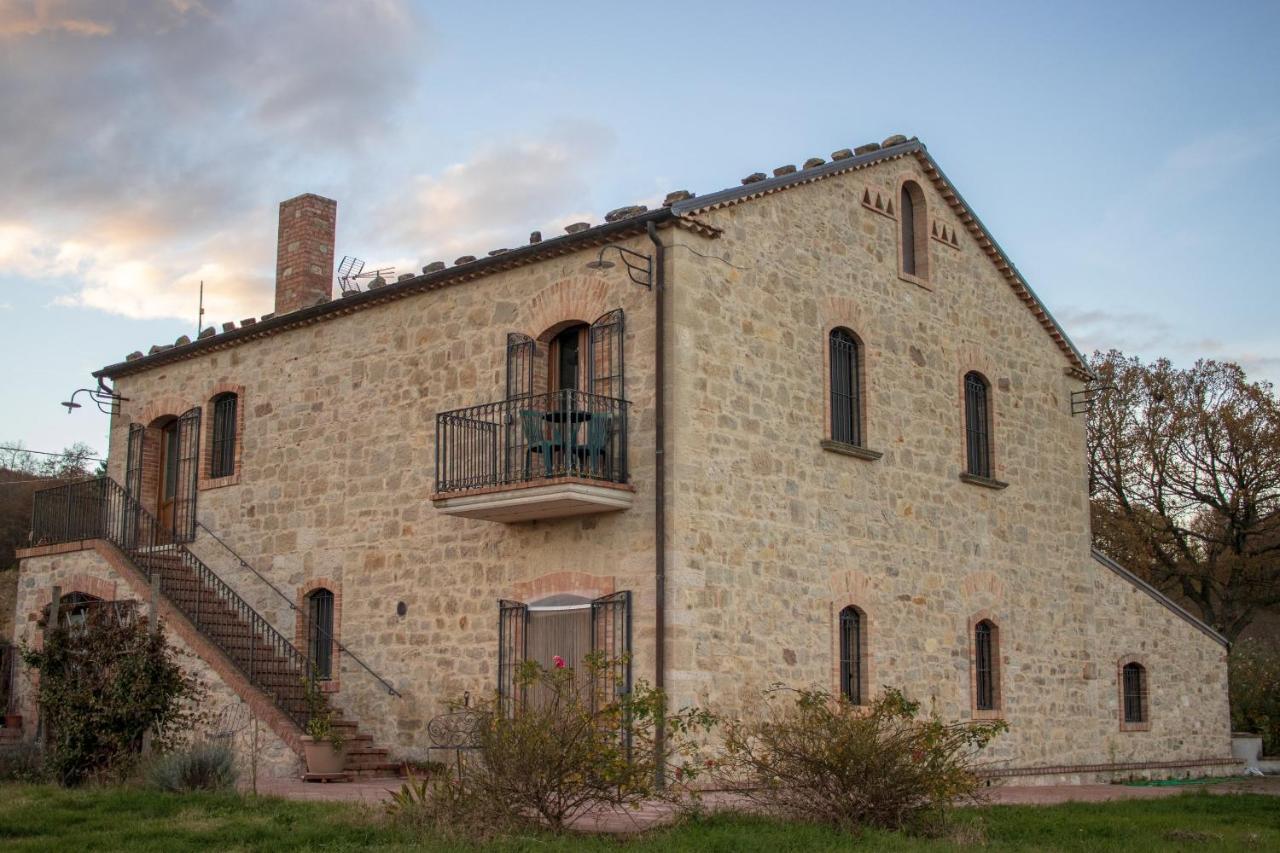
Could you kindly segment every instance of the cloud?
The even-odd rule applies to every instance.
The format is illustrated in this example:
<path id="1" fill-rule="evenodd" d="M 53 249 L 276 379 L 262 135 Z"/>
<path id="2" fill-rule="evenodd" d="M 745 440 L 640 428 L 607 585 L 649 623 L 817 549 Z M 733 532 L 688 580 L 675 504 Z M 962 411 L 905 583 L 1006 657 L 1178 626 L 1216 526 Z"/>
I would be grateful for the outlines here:
<path id="1" fill-rule="evenodd" d="M 541 133 L 483 147 L 464 162 L 453 164 L 434 174 L 420 174 L 409 180 L 408 198 L 391 201 L 373 214 L 384 235 L 428 261 L 440 259 L 450 261 L 462 254 L 482 255 L 488 250 L 525 244 L 531 227 L 542 227 L 550 237 L 574 221 L 590 221 L 591 215 L 580 212 L 583 201 L 590 197 L 590 177 L 616 146 L 616 138 L 608 128 L 589 122 L 562 120 Z"/>
<path id="2" fill-rule="evenodd" d="M 11 119 L 0 136 L 0 165 L 6 177 L 6 192 L 0 195 L 0 275 L 28 278 L 73 277 L 81 286 L 58 301 L 135 317 L 191 317 L 200 277 L 227 320 L 250 315 L 269 305 L 276 202 L 304 189 L 344 197 L 352 163 L 382 140 L 401 115 L 404 91 L 415 88 L 429 31 L 406 0 L 350 0 L 328 3 L 287 0 L 270 3 L 233 3 L 226 0 L 0 0 L 0 101 Z"/>

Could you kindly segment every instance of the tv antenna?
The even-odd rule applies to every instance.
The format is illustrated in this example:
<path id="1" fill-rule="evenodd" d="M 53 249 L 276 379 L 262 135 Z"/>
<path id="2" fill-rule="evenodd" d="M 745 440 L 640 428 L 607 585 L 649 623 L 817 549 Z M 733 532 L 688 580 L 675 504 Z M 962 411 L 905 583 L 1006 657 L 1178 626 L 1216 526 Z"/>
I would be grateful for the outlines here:
<path id="1" fill-rule="evenodd" d="M 361 292 L 360 281 L 366 279 L 382 278 L 385 280 L 394 273 L 394 267 L 382 268 L 368 271 L 364 270 L 365 262 L 353 256 L 344 256 L 338 267 L 337 274 L 338 283 L 342 294 Z"/>

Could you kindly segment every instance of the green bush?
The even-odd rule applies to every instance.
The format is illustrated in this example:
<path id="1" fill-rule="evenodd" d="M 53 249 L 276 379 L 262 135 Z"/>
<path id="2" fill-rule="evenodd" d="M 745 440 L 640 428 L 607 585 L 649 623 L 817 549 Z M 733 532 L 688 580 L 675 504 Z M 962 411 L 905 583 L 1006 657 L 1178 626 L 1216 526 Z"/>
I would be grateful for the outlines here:
<path id="1" fill-rule="evenodd" d="M 517 676 L 517 694 L 527 698 L 504 707 L 493 701 L 475 711 L 481 716 L 475 749 L 468 751 L 454 773 L 406 784 L 389 809 L 394 816 L 476 838 L 509 828 L 540 826 L 559 832 L 580 813 L 603 807 L 633 807 L 662 795 L 675 795 L 674 784 L 661 792 L 656 785 L 659 758 L 665 764 L 692 754 L 694 734 L 711 726 L 711 716 L 696 710 L 667 713 L 664 695 L 641 681 L 627 696 L 612 695 L 620 663 L 592 654 L 578 673 L 568 667 L 546 670 L 533 662 L 523 662 Z M 659 748 L 658 728 L 665 732 Z"/>
<path id="2" fill-rule="evenodd" d="M 43 752 L 36 744 L 23 742 L 0 747 L 0 782 L 40 782 L 45 780 L 46 774 Z"/>
<path id="3" fill-rule="evenodd" d="M 23 649 L 24 663 L 40 672 L 38 699 L 47 733 L 46 764 L 53 778 L 62 785 L 76 785 L 91 779 L 117 782 L 134 770 L 145 734 L 151 733 L 153 746 L 162 751 L 189 732 L 193 703 L 199 692 L 195 681 L 181 670 L 161 631 L 150 632 L 142 621 L 113 614 L 110 608 L 99 608 L 84 625 L 63 625 L 48 632 L 43 650 Z"/>
<path id="4" fill-rule="evenodd" d="M 760 721 L 723 721 L 724 754 L 712 762 L 715 774 L 725 785 L 740 788 L 746 797 L 768 812 L 799 821 L 826 824 L 850 831 L 868 826 L 883 829 L 922 828 L 926 818 L 945 819 L 949 805 L 974 794 L 981 782 L 975 772 L 976 753 L 1007 727 L 1004 722 L 946 723 L 934 715 L 920 716 L 918 703 L 907 700 L 899 690 L 887 689 L 867 706 L 858 706 L 824 692 L 775 688 L 767 693 L 768 718 Z"/>
<path id="5" fill-rule="evenodd" d="M 146 779 L 148 785 L 157 790 L 176 793 L 225 790 L 233 787 L 237 777 L 232 750 L 226 744 L 200 743 L 188 749 L 175 750 L 158 756 L 147 766 Z"/>
<path id="6" fill-rule="evenodd" d="M 1253 639 L 1245 639 L 1234 645 L 1229 658 L 1230 700 L 1233 731 L 1259 734 L 1263 737 L 1264 755 L 1280 755 L 1280 649 Z"/>

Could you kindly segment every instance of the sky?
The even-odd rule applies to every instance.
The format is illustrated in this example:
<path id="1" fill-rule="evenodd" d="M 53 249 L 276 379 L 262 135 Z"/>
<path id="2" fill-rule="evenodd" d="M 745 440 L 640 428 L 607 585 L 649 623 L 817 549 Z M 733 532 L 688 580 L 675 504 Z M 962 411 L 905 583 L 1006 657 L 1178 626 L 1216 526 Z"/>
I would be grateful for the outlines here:
<path id="1" fill-rule="evenodd" d="M 1275 295 L 1280 249 L 1280 3 L 891 3 L 877 2 L 417 3 L 406 0 L 0 0 L 0 442 L 53 451 L 79 440 L 105 452 L 107 420 L 89 405 L 70 415 L 59 404 L 98 368 L 195 330 L 199 282 L 204 281 L 207 326 L 271 311 L 278 202 L 307 191 L 338 199 L 337 253 L 408 273 L 427 263 L 524 243 L 535 228 L 549 234 L 574 221 L 601 222 L 605 211 L 631 203 L 657 204 L 670 189 L 705 193 L 738 184 L 740 177 L 901 133 L 921 139 L 1082 351 L 1111 348 L 1186 365 L 1201 357 L 1237 360 L 1255 378 L 1280 381 L 1280 299 Z"/>

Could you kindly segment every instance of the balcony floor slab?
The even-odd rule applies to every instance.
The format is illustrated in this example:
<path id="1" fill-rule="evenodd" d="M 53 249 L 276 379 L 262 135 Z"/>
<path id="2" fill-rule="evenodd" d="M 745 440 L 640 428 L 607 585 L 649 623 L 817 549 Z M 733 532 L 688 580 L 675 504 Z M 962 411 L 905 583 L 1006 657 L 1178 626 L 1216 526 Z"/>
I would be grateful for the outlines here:
<path id="1" fill-rule="evenodd" d="M 578 516 L 625 510 L 633 504 L 635 490 L 628 485 L 606 484 L 595 481 L 567 478 L 553 482 L 538 482 L 465 493 L 434 495 L 432 501 L 435 508 L 445 514 L 504 523 L 514 523 L 535 520 Z"/>

